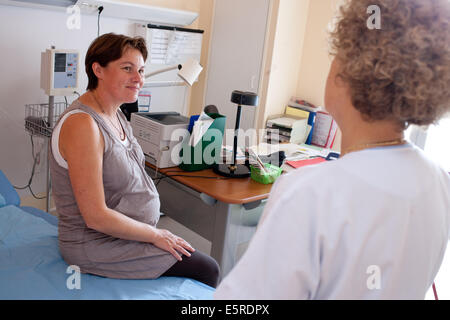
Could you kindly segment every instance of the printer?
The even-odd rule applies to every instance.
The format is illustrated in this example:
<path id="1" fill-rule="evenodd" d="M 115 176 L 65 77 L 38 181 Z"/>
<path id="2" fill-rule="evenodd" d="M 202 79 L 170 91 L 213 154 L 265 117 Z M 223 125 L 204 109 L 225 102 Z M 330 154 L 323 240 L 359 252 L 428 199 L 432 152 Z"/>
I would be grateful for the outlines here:
<path id="1" fill-rule="evenodd" d="M 175 147 L 179 144 L 179 152 L 181 149 L 181 144 L 183 140 L 189 137 L 188 127 L 189 125 L 189 118 L 182 116 L 176 112 L 160 112 L 156 113 L 142 112 L 131 112 L 130 121 L 134 134 L 144 153 L 148 162 L 159 168 L 164 168 L 178 166 L 181 160 L 176 150 L 174 151 Z"/>

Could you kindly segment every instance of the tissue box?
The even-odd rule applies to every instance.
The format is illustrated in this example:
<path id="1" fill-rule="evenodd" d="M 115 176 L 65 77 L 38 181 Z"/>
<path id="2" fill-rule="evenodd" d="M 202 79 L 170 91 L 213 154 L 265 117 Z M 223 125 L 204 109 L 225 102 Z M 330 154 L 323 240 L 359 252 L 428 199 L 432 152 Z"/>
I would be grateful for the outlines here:
<path id="1" fill-rule="evenodd" d="M 250 166 L 251 172 L 251 177 L 253 180 L 263 184 L 270 184 L 274 182 L 281 174 L 282 172 L 282 168 L 275 166 L 271 164 L 265 164 L 265 168 L 267 169 L 268 173 L 262 172 L 259 168 L 254 166 Z"/>
<path id="2" fill-rule="evenodd" d="M 215 114 L 208 114 L 208 116 L 213 119 L 213 121 L 199 141 L 193 146 L 189 144 L 189 139 L 183 140 L 182 146 L 180 153 L 181 162 L 178 167 L 185 171 L 197 171 L 213 167 L 214 164 L 219 162 L 221 157 L 221 149 L 225 127 L 226 119 L 225 115 Z"/>

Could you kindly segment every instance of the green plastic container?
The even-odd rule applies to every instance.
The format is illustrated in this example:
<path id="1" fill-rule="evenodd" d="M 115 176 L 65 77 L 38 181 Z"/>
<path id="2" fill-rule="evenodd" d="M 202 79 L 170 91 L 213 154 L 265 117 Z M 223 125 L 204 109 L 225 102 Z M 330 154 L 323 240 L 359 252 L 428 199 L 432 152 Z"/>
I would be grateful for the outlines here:
<path id="1" fill-rule="evenodd" d="M 193 147 L 188 144 L 189 139 L 183 143 L 182 148 L 180 151 L 181 163 L 179 166 L 182 170 L 189 171 L 197 171 L 213 167 L 213 165 L 220 162 L 221 158 L 221 152 L 224 130 L 225 129 L 226 117 L 219 114 L 206 114 L 215 120 L 213 122 L 200 141 Z"/>
<path id="2" fill-rule="evenodd" d="M 282 168 L 269 164 L 265 164 L 265 168 L 267 169 L 268 173 L 261 172 L 259 168 L 254 166 L 250 166 L 251 170 L 251 177 L 253 180 L 263 184 L 270 184 L 274 182 L 280 176 L 282 172 Z"/>

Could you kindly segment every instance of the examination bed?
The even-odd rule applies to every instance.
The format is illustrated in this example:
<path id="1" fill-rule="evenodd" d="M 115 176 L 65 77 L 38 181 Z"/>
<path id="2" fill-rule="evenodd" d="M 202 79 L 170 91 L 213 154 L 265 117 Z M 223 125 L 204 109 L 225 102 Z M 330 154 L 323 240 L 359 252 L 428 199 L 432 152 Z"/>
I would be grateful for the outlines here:
<path id="1" fill-rule="evenodd" d="M 86 274 L 78 274 L 65 263 L 58 250 L 57 229 L 57 218 L 49 213 L 32 207 L 20 206 L 20 199 L 16 191 L 0 169 L 0 299 L 61 299 L 65 300 L 82 299 L 196 299 L 206 300 L 212 299 L 214 289 L 196 280 L 179 277 L 163 277 L 153 280 L 132 280 L 112 279 Z"/>

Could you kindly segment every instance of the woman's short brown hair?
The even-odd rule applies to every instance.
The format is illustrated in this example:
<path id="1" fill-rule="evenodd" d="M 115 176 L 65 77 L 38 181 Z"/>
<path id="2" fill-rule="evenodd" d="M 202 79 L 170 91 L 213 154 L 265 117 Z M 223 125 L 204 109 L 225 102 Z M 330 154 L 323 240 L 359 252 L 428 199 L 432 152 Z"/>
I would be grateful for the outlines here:
<path id="1" fill-rule="evenodd" d="M 98 79 L 92 69 L 92 64 L 95 62 L 99 63 L 102 67 L 106 67 L 109 62 L 117 60 L 121 58 L 125 50 L 129 48 L 133 48 L 140 51 L 145 62 L 147 58 L 148 53 L 145 41 L 142 37 L 136 37 L 132 38 L 124 35 L 120 35 L 112 33 L 108 33 L 96 38 L 91 44 L 86 54 L 85 63 L 86 72 L 88 77 L 88 83 L 87 90 L 92 90 L 97 88 L 98 84 Z"/>
<path id="2" fill-rule="evenodd" d="M 349 86 L 353 105 L 363 116 L 366 121 L 391 119 L 402 125 L 416 124 L 425 125 L 434 123 L 450 110 L 450 0 L 348 0 L 342 7 L 336 28 L 331 34 L 331 54 L 337 58 L 341 67 L 339 75 Z M 377 5 L 380 9 L 381 29 L 369 29 L 367 23 L 371 14 L 367 12 L 370 5 Z"/>

